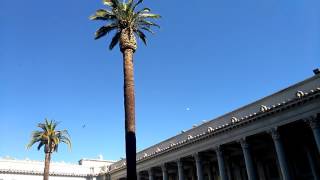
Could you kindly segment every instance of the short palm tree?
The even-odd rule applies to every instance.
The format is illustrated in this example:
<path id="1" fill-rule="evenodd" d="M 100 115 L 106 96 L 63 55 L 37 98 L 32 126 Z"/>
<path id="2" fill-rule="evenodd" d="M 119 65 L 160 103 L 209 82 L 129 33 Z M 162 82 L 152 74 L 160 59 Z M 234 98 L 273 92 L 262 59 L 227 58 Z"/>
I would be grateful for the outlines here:
<path id="1" fill-rule="evenodd" d="M 64 143 L 68 145 L 69 149 L 71 149 L 71 142 L 70 137 L 67 130 L 56 130 L 56 126 L 59 124 L 53 120 L 49 121 L 46 118 L 44 123 L 40 123 L 39 122 L 38 127 L 42 129 L 39 131 L 33 131 L 32 134 L 30 143 L 27 146 L 27 148 L 30 148 L 33 144 L 38 143 L 39 143 L 37 149 L 40 150 L 44 145 L 45 159 L 45 164 L 44 171 L 43 180 L 48 180 L 49 178 L 49 171 L 51 158 L 51 154 L 55 151 L 56 153 L 58 150 L 58 146 L 60 143 Z"/>
<path id="2" fill-rule="evenodd" d="M 95 34 L 95 39 L 98 39 L 106 35 L 112 31 L 116 31 L 109 46 L 110 51 L 120 42 L 120 50 L 123 55 L 124 88 L 125 125 L 126 154 L 127 172 L 127 178 L 130 180 L 136 180 L 136 146 L 135 123 L 135 100 L 134 85 L 133 62 L 133 54 L 137 48 L 136 37 L 140 38 L 145 45 L 146 43 L 146 36 L 144 32 L 148 32 L 153 33 L 151 27 L 160 27 L 150 20 L 160 18 L 160 15 L 149 13 L 152 11 L 148 8 L 144 8 L 140 10 L 136 11 L 136 7 L 143 2 L 143 0 L 139 0 L 135 3 L 134 0 L 123 0 L 123 2 L 119 2 L 119 0 L 103 0 L 104 5 L 106 5 L 107 9 L 100 9 L 96 11 L 94 15 L 90 16 L 90 20 L 100 20 L 105 21 L 108 23 L 98 29 Z"/>

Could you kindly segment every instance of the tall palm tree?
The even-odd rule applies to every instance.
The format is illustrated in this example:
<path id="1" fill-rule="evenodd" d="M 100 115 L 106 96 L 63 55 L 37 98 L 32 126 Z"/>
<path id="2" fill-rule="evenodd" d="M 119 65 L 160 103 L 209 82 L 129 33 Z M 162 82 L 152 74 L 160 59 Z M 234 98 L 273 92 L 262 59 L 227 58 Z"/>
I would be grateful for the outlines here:
<path id="1" fill-rule="evenodd" d="M 153 33 L 150 27 L 160 27 L 149 19 L 160 19 L 160 15 L 150 13 L 151 9 L 146 8 L 136 11 L 136 7 L 143 2 L 143 0 L 139 0 L 135 3 L 134 0 L 123 0 L 123 2 L 119 2 L 119 0 L 103 0 L 104 5 L 106 5 L 107 9 L 100 9 L 96 11 L 94 15 L 90 16 L 90 20 L 99 20 L 106 21 L 107 24 L 98 29 L 95 34 L 95 39 L 98 39 L 106 35 L 112 31 L 116 31 L 109 46 L 110 51 L 120 42 L 120 50 L 123 55 L 124 88 L 124 97 L 125 119 L 125 130 L 126 152 L 127 174 L 127 178 L 130 180 L 136 180 L 136 146 L 135 123 L 135 101 L 134 84 L 133 61 L 133 54 L 137 48 L 136 37 L 140 38 L 145 45 L 146 43 L 146 36 L 143 31 Z"/>
<path id="2" fill-rule="evenodd" d="M 44 146 L 45 158 L 45 163 L 43 180 L 48 180 L 49 178 L 49 170 L 50 166 L 51 156 L 54 151 L 57 152 L 58 150 L 58 146 L 60 143 L 64 143 L 68 145 L 69 149 L 71 149 L 71 142 L 70 137 L 67 130 L 56 130 L 56 126 L 59 124 L 53 120 L 49 121 L 46 118 L 44 123 L 39 123 L 38 126 L 42 130 L 40 131 L 33 131 L 32 134 L 31 139 L 28 145 L 27 144 L 27 148 L 30 148 L 33 144 L 38 143 L 39 143 L 37 149 L 40 150 L 42 146 Z"/>

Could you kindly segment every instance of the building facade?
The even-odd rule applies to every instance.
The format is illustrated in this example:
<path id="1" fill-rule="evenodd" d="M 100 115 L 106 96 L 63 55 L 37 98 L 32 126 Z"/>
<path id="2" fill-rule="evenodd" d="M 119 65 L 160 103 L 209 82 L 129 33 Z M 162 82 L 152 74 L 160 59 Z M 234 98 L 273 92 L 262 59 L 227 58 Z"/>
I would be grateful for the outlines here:
<path id="1" fill-rule="evenodd" d="M 100 180 L 99 174 L 103 174 L 107 172 L 107 168 L 113 163 L 113 161 L 109 161 L 98 159 L 81 159 L 78 164 L 63 163 L 63 162 L 59 163 L 53 162 L 50 165 L 50 180 Z M 44 165 L 43 161 L 23 160 L 18 160 L 10 158 L 0 158 L 0 180 L 43 180 L 43 171 Z"/>
<path id="2" fill-rule="evenodd" d="M 280 91 L 198 126 L 152 146 L 142 151 L 137 154 L 137 162 L 138 180 L 252 180 L 312 180 L 320 180 L 320 174 L 320 106 L 320 74 L 316 72 L 314 76 Z M 101 178 L 115 180 L 126 179 L 126 160 L 120 160 L 110 166 L 108 172 Z"/>

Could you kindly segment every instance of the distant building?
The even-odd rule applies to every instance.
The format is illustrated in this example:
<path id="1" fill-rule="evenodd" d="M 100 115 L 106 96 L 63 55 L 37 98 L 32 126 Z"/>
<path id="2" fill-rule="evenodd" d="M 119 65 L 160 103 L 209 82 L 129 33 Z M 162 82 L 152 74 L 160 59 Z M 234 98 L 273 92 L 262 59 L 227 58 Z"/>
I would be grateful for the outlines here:
<path id="1" fill-rule="evenodd" d="M 287 88 L 217 118 L 194 127 L 175 136 L 163 141 L 137 153 L 137 166 L 138 180 L 254 180 L 305 180 L 320 180 L 320 140 L 320 71 L 314 71 L 315 75 L 312 77 Z M 126 163 L 125 159 L 112 164 L 104 177 L 113 180 L 126 179 Z M 238 93 L 235 86 L 234 93 Z M 240 99 L 243 94 L 238 94 Z M 216 107 L 212 107 L 213 112 Z"/>
<path id="2" fill-rule="evenodd" d="M 106 173 L 109 166 L 115 162 L 106 160 L 96 159 L 81 159 L 78 164 L 73 164 L 61 162 L 60 163 L 56 162 L 52 162 L 50 165 L 50 180 L 99 180 L 98 175 L 102 173 Z M 0 158 L 0 180 L 43 180 L 43 175 L 44 163 L 43 161 L 23 160 L 17 160 L 10 158 Z"/>

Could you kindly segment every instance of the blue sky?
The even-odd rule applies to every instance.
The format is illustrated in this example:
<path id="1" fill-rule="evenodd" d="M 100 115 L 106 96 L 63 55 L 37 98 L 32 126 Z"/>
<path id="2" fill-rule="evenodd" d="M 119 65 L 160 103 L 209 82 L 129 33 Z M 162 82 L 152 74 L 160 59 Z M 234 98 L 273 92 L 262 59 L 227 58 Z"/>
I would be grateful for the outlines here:
<path id="1" fill-rule="evenodd" d="M 193 124 L 199 124 L 203 120 L 211 119 L 249 103 L 311 76 L 312 70 L 320 66 L 320 2 L 316 0 L 245 0 L 165 1 L 145 0 L 144 6 L 150 7 L 155 12 L 160 14 L 164 17 L 158 22 L 161 26 L 156 35 L 149 35 L 147 48 L 141 42 L 135 56 L 137 141 L 138 151 L 177 134 L 182 130 L 190 129 Z M 60 128 L 69 130 L 73 141 L 73 149 L 70 153 L 63 145 L 52 160 L 74 162 L 82 158 L 95 158 L 101 153 L 105 159 L 116 160 L 124 156 L 124 128 L 122 56 L 117 47 L 111 52 L 107 48 L 110 38 L 105 38 L 97 41 L 93 40 L 95 31 L 103 22 L 92 22 L 87 19 L 96 9 L 103 7 L 100 0 L 60 0 L 52 1 L 34 0 L 30 1 L 20 0 L 0 0 L 0 133 L 0 156 L 11 156 L 21 159 L 26 158 L 42 160 L 44 156 L 42 151 L 38 152 L 35 147 L 26 151 L 25 146 L 29 140 L 31 131 L 35 130 L 37 122 L 42 122 L 45 117 L 61 121 Z"/>

